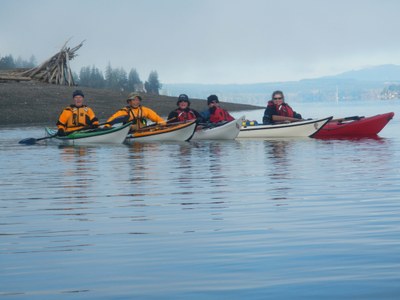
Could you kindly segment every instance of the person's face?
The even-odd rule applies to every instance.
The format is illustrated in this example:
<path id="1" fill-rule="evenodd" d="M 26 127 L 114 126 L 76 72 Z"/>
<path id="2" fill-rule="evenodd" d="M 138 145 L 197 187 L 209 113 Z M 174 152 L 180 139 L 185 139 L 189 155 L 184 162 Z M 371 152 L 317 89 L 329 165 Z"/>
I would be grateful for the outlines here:
<path id="1" fill-rule="evenodd" d="M 180 109 L 186 109 L 188 106 L 188 102 L 184 101 L 180 101 L 178 105 Z"/>
<path id="2" fill-rule="evenodd" d="M 84 98 L 82 96 L 78 95 L 73 98 L 75 103 L 76 108 L 77 107 L 81 107 L 83 104 L 83 100 Z"/>
<path id="3" fill-rule="evenodd" d="M 213 102 L 210 102 L 208 106 L 210 107 L 208 108 L 217 107 L 219 106 L 219 103 L 216 101 L 211 101 Z"/>
<path id="4" fill-rule="evenodd" d="M 281 105 L 283 103 L 284 99 L 282 94 L 277 94 L 275 95 L 274 95 L 273 99 L 272 99 L 274 103 L 274 104 L 279 105 Z"/>
<path id="5" fill-rule="evenodd" d="M 129 100 L 129 105 L 134 108 L 136 108 L 140 106 L 140 99 L 138 97 L 134 97 L 136 98 Z"/>

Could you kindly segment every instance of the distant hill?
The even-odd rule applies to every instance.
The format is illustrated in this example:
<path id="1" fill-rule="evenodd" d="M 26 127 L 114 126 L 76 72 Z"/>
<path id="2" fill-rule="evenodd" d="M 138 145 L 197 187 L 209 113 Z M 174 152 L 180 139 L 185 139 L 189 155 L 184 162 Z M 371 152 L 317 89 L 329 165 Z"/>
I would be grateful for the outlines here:
<path id="1" fill-rule="evenodd" d="M 216 94 L 224 100 L 232 102 L 259 105 L 264 105 L 274 90 L 283 90 L 290 101 L 336 101 L 359 100 L 378 99 L 382 98 L 383 92 L 389 84 L 393 84 L 400 83 L 400 66 L 396 65 L 381 65 L 357 70 L 353 70 L 336 75 L 317 78 L 286 82 L 272 82 L 248 84 L 164 84 L 163 91 L 166 95 L 174 96 L 181 93 L 185 93 L 194 98 L 205 98 L 211 94 Z"/>
<path id="2" fill-rule="evenodd" d="M 327 77 L 325 78 L 344 79 L 353 79 L 361 81 L 365 81 L 388 82 L 400 82 L 400 66 L 391 64 L 382 65 L 365 68 L 358 70 L 354 70 L 342 73 L 334 76 Z"/>

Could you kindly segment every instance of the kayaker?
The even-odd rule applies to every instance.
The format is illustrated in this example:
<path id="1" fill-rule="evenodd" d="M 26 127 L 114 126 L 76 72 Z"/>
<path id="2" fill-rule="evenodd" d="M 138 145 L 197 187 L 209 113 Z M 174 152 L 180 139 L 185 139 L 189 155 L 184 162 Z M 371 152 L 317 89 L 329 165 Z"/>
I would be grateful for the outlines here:
<path id="1" fill-rule="evenodd" d="M 141 105 L 142 98 L 139 94 L 133 93 L 129 93 L 127 100 L 128 105 L 119 110 L 110 117 L 107 121 L 105 127 L 110 127 L 118 121 L 119 123 L 121 119 L 124 119 L 123 123 L 133 121 L 131 128 L 131 132 L 139 129 L 147 125 L 147 119 L 159 124 L 166 124 L 165 120 L 159 116 L 156 112 L 149 108 Z"/>
<path id="2" fill-rule="evenodd" d="M 99 123 L 97 118 L 95 114 L 91 108 L 83 104 L 84 98 L 84 93 L 80 90 L 75 90 L 72 95 L 74 103 L 67 107 L 62 111 L 56 124 L 58 129 L 57 135 L 64 136 L 72 132 L 86 127 L 90 128 L 94 128 L 98 127 Z"/>
<path id="3" fill-rule="evenodd" d="M 171 122 L 182 122 L 192 120 L 198 120 L 198 122 L 202 122 L 202 118 L 199 112 L 198 112 L 190 107 L 190 102 L 188 97 L 186 94 L 182 94 L 178 96 L 177 104 L 178 108 L 170 112 L 168 116 L 168 121 Z"/>
<path id="4" fill-rule="evenodd" d="M 294 111 L 284 100 L 284 96 L 283 92 L 278 90 L 279 91 L 274 91 L 272 95 L 272 99 L 268 102 L 267 107 L 265 110 L 263 118 L 263 124 L 267 125 L 268 124 L 273 124 L 277 122 L 293 122 L 302 120 L 302 116 Z"/>
<path id="5" fill-rule="evenodd" d="M 208 121 L 212 123 L 217 123 L 225 121 L 230 121 L 234 120 L 234 117 L 233 117 L 224 109 L 220 107 L 219 100 L 217 96 L 213 94 L 214 95 L 211 95 L 207 98 L 208 110 L 205 111 L 201 113 L 202 118 L 203 116 L 204 121 Z"/>

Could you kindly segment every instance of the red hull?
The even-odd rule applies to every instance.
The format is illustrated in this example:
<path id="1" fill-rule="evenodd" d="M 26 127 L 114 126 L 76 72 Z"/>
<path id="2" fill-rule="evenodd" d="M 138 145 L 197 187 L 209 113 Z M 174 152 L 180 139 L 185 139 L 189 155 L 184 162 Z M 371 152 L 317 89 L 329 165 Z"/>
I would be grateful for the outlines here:
<path id="1" fill-rule="evenodd" d="M 388 112 L 390 113 L 381 114 L 369 117 L 352 117 L 346 118 L 339 120 L 333 120 L 327 124 L 316 133 L 313 137 L 316 138 L 346 137 L 361 137 L 376 136 L 386 125 L 394 116 L 394 112 Z"/>

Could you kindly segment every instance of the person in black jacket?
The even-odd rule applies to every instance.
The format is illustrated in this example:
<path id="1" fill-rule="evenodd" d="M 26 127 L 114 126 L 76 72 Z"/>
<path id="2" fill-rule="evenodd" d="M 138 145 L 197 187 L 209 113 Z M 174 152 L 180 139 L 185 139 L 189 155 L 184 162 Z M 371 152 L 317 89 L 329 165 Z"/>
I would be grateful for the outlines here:
<path id="1" fill-rule="evenodd" d="M 170 112 L 168 116 L 168 122 L 181 122 L 193 120 L 197 120 L 198 122 L 202 122 L 202 118 L 200 114 L 195 110 L 190 108 L 190 102 L 188 97 L 186 94 L 182 94 L 178 96 L 177 104 L 178 108 Z"/>
<path id="2" fill-rule="evenodd" d="M 302 116 L 294 111 L 284 100 L 284 95 L 282 91 L 274 91 L 272 95 L 272 99 L 268 103 L 264 113 L 263 120 L 263 124 L 273 124 L 277 122 L 293 122 L 302 120 Z"/>

